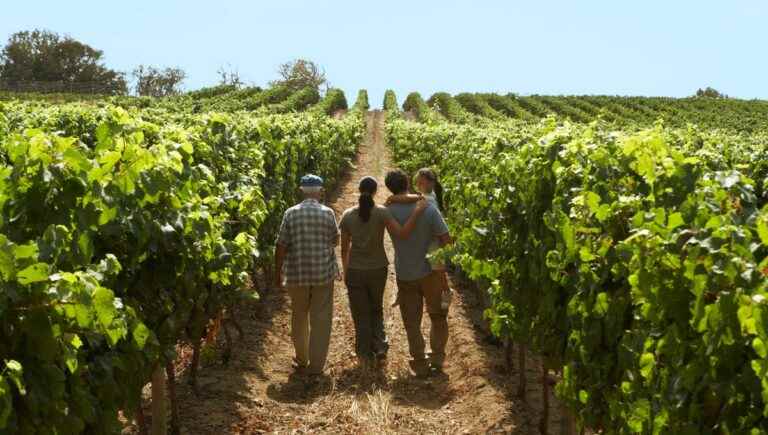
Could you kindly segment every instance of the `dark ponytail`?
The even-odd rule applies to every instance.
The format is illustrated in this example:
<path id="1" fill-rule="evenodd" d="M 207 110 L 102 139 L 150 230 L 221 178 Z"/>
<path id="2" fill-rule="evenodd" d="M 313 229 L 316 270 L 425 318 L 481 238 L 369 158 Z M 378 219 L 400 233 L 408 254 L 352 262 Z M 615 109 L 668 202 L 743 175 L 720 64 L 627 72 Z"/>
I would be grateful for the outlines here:
<path id="1" fill-rule="evenodd" d="M 443 193 L 443 188 L 438 179 L 437 175 L 432 169 L 428 168 L 423 168 L 418 170 L 417 177 L 423 177 L 433 183 L 433 189 L 438 207 L 441 212 L 444 212 Z"/>
<path id="2" fill-rule="evenodd" d="M 360 181 L 359 188 L 360 194 L 359 198 L 358 217 L 364 222 L 368 222 L 370 219 L 372 211 L 375 206 L 375 203 L 373 197 L 377 190 L 377 181 L 372 177 L 365 177 Z"/>
<path id="3" fill-rule="evenodd" d="M 438 204 L 439 210 L 444 213 L 443 191 L 443 188 L 439 181 L 435 180 L 434 189 L 436 200 Z"/>

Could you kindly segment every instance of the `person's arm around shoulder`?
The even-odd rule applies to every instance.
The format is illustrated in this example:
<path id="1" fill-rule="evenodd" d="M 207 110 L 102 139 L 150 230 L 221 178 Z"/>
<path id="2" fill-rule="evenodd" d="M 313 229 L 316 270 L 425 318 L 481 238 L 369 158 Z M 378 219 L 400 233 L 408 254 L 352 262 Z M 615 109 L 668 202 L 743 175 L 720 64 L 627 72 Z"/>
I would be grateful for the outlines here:
<path id="1" fill-rule="evenodd" d="M 385 200 L 385 205 L 389 206 L 389 205 L 397 203 L 401 203 L 405 204 L 417 202 L 425 197 L 420 193 L 413 194 L 405 193 L 401 194 L 391 195 Z"/>
<path id="2" fill-rule="evenodd" d="M 405 224 L 402 227 L 387 209 L 387 215 L 385 218 L 385 225 L 391 237 L 395 238 L 406 239 L 410 236 L 411 232 L 415 229 L 418 219 L 422 216 L 429 205 L 423 198 L 417 202 L 415 207 Z"/>

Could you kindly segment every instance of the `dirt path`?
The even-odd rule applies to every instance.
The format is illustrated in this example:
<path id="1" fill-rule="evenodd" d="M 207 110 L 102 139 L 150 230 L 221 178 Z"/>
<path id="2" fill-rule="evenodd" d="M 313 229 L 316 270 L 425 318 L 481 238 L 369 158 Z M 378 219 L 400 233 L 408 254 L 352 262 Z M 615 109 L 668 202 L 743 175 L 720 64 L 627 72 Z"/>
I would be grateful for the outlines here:
<path id="1" fill-rule="evenodd" d="M 263 433 L 536 433 L 539 414 L 536 404 L 540 402 L 533 362 L 528 363 L 530 392 L 527 406 L 513 396 L 517 374 L 503 372 L 503 350 L 487 343 L 486 337 L 476 325 L 480 318 L 480 309 L 473 293 L 454 281 L 458 293 L 449 315 L 450 337 L 446 366 L 448 377 L 419 380 L 409 375 L 407 343 L 399 312 L 385 303 L 385 323 L 391 346 L 386 367 L 378 373 L 360 371 L 357 366 L 354 351 L 354 333 L 345 286 L 337 282 L 334 299 L 334 323 L 327 369 L 328 377 L 313 386 L 292 375 L 291 365 L 293 350 L 290 338 L 290 305 L 285 293 L 266 291 L 261 300 L 242 307 L 238 315 L 247 335 L 238 342 L 232 360 L 225 366 L 215 363 L 202 367 L 199 377 L 200 393 L 196 396 L 184 382 L 179 382 L 179 403 L 182 434 Z M 356 167 L 347 175 L 331 205 L 338 215 L 357 201 L 357 181 L 364 175 L 373 175 L 382 183 L 376 202 L 383 202 L 387 194 L 382 181 L 392 162 L 383 137 L 384 114 L 372 112 L 367 115 L 368 134 L 360 150 Z M 393 266 L 391 268 L 384 302 L 389 302 L 396 289 Z M 391 261 L 394 257 L 391 242 L 386 236 L 386 248 Z M 549 425 L 551 433 L 556 427 L 554 414 Z M 430 322 L 425 315 L 425 332 Z"/>

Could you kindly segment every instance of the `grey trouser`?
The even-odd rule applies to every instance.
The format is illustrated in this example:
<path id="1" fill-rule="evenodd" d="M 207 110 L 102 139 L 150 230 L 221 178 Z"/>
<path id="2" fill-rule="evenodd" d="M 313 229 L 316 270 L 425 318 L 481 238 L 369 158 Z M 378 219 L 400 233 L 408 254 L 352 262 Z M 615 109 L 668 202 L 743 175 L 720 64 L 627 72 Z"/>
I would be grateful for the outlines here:
<path id="1" fill-rule="evenodd" d="M 308 367 L 309 372 L 316 374 L 322 373 L 327 359 L 333 314 L 333 281 L 325 284 L 314 286 L 307 286 L 285 287 L 291 299 L 292 311 L 291 333 L 296 354 L 296 359 L 299 365 Z"/>
<path id="2" fill-rule="evenodd" d="M 355 347 L 357 355 L 362 358 L 372 358 L 378 353 L 385 353 L 388 348 L 383 320 L 383 297 L 387 279 L 388 268 L 384 268 L 368 270 L 356 269 L 348 269 L 346 278 L 350 307 L 355 327 L 356 346 Z"/>

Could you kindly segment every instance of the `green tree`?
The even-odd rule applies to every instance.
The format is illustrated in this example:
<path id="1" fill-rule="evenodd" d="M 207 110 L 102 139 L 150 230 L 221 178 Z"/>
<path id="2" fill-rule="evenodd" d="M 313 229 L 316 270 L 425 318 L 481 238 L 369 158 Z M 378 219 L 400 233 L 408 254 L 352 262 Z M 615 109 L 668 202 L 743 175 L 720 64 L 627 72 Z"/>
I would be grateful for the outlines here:
<path id="1" fill-rule="evenodd" d="M 56 33 L 45 30 L 14 32 L 0 53 L 0 80 L 12 89 L 19 84 L 34 82 L 51 82 L 50 90 L 57 91 L 76 89 L 84 91 L 113 94 L 126 94 L 127 84 L 123 73 L 108 68 L 102 64 L 103 52 L 67 36 L 63 37 Z M 90 87 L 83 86 L 89 83 Z"/>
<path id="2" fill-rule="evenodd" d="M 728 98 L 728 96 L 711 87 L 707 87 L 703 89 L 699 88 L 696 93 L 694 97 L 705 98 L 714 98 L 721 99 Z"/>
<path id="3" fill-rule="evenodd" d="M 162 97 L 166 96 L 177 95 L 181 93 L 180 85 L 186 77 L 186 73 L 181 68 L 166 68 L 162 70 L 152 66 L 139 65 L 132 73 L 136 82 L 136 93 L 140 96 Z"/>
<path id="4" fill-rule="evenodd" d="M 279 79 L 269 83 L 273 86 L 285 85 L 292 90 L 297 91 L 309 87 L 319 90 L 324 84 L 328 89 L 328 82 L 324 70 L 314 62 L 304 59 L 297 59 L 292 61 L 281 64 L 278 68 Z"/>

